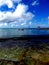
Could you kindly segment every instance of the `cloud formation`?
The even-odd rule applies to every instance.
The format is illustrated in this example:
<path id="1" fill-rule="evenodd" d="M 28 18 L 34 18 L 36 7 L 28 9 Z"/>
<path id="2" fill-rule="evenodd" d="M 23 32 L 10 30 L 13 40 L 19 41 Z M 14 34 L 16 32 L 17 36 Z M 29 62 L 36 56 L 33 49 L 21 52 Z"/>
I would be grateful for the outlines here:
<path id="1" fill-rule="evenodd" d="M 32 6 L 39 5 L 39 4 L 38 0 L 35 0 L 32 4 Z"/>
<path id="2" fill-rule="evenodd" d="M 5 4 L 10 8 L 14 7 L 13 6 L 13 2 L 10 0 L 0 0 L 0 6 L 5 5 Z"/>
<path id="3" fill-rule="evenodd" d="M 13 13 L 8 11 L 9 12 L 4 12 L 0 11 L 0 21 L 7 19 L 11 19 L 12 18 L 13 19 L 21 17 L 26 11 L 27 7 L 26 5 L 20 4 L 19 4 Z"/>
<path id="4" fill-rule="evenodd" d="M 23 0 L 0 0 L 0 6 L 5 5 L 9 6 L 8 7 L 8 8 L 12 8 L 13 6 L 13 2 L 19 3 Z"/>
<path id="5" fill-rule="evenodd" d="M 22 0 L 12 0 L 12 2 L 20 3 Z"/>
<path id="6" fill-rule="evenodd" d="M 27 12 L 28 8 L 28 6 L 20 3 L 18 4 L 14 12 L 9 11 L 5 12 L 0 11 L 0 27 L 3 27 L 1 26 L 6 27 L 20 27 L 23 26 L 21 27 L 26 26 L 27 28 L 29 21 L 31 21 L 35 15 L 33 13 L 29 12 Z M 9 8 L 14 6 L 13 3 L 13 1 L 16 2 L 17 2 L 17 3 L 22 1 L 20 0 L 13 0 L 11 1 L 12 0 L 8 0 L 4 1 L 6 0 L 3 1 L 5 2 L 2 2 L 3 0 L 2 0 L 0 2 L 0 3 L 5 4 L 9 5 L 8 6 Z M 9 1 L 11 2 L 9 3 L 7 2 Z M 7 4 L 7 3 L 8 3 L 8 4 Z"/>

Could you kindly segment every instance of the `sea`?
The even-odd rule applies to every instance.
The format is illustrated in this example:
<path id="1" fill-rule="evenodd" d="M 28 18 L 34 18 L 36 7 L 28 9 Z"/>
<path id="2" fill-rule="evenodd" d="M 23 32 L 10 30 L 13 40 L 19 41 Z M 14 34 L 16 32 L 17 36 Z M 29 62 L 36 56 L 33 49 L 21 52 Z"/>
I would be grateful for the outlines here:
<path id="1" fill-rule="evenodd" d="M 31 29 L 33 28 L 29 29 L 29 27 L 27 30 L 27 28 L 20 30 L 22 29 L 12 28 L 0 28 L 0 38 L 7 38 L 16 37 L 20 37 L 24 35 L 49 35 L 49 30 L 37 30 L 39 29 L 35 30 L 37 29 Z"/>
<path id="2" fill-rule="evenodd" d="M 4 39 L 8 38 L 21 37 L 24 35 L 32 35 L 30 36 L 35 35 L 35 36 L 38 35 L 36 36 L 41 35 L 49 35 L 49 30 L 42 30 L 30 29 L 26 29 L 26 28 L 22 30 L 21 29 L 11 28 L 0 28 L 0 39 L 2 38 L 6 38 Z M 11 39 L 3 41 L 0 40 L 0 44 L 0 48 L 4 47 L 8 48 L 6 47 L 12 47 L 15 46 L 13 47 L 18 46 L 23 47 L 32 46 L 37 44 L 40 45 L 38 44 L 43 44 L 44 43 L 49 44 L 49 39 L 36 39 L 38 40 L 34 39 L 30 39 L 30 37 L 28 41 L 27 39 L 25 40 L 20 39 L 22 40 L 15 40 Z"/>

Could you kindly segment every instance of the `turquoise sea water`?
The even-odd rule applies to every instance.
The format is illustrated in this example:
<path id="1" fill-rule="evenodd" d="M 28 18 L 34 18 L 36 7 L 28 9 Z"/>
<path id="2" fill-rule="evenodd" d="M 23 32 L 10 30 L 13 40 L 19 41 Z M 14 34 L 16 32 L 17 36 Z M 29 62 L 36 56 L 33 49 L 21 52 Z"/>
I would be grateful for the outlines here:
<path id="1" fill-rule="evenodd" d="M 6 38 L 11 37 L 15 37 L 25 35 L 48 35 L 49 34 L 49 30 L 40 30 L 28 29 L 21 30 L 14 28 L 0 28 L 0 38 L 4 38 L 8 37 Z"/>

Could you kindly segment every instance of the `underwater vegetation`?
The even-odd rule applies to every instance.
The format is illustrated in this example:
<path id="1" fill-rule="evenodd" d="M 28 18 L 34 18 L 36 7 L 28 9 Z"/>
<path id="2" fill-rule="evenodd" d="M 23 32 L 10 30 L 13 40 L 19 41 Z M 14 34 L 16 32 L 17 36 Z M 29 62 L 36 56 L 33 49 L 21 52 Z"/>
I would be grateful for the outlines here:
<path id="1" fill-rule="evenodd" d="M 31 47 L 22 48 L 24 47 L 20 47 L 16 46 L 18 47 L 5 48 L 0 48 L 0 65 L 49 65 L 49 45 L 48 45 L 44 43 L 40 45 L 42 48 L 37 48 L 37 46 L 34 46 L 34 48 L 30 46 Z"/>

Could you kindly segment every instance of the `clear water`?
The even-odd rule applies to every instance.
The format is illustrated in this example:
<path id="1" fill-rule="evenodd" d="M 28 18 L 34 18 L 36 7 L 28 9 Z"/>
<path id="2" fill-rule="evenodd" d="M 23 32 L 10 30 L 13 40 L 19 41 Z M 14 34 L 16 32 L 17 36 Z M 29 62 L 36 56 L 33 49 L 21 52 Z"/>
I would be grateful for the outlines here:
<path id="1" fill-rule="evenodd" d="M 4 38 L 8 37 L 6 38 L 11 37 L 17 37 L 18 36 L 19 37 L 23 35 L 48 35 L 49 34 L 49 30 L 39 30 L 29 29 L 19 30 L 15 28 L 3 28 L 1 29 L 0 27 L 0 38 Z"/>

